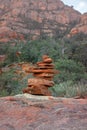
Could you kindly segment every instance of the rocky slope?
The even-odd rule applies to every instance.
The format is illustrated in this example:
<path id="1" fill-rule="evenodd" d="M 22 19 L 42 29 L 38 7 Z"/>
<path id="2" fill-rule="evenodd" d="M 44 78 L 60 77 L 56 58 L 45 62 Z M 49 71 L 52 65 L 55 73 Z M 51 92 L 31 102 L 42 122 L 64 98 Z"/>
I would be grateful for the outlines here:
<path id="1" fill-rule="evenodd" d="M 52 36 L 55 35 L 56 32 L 59 33 L 58 31 L 65 31 L 70 24 L 78 23 L 80 20 L 81 14 L 75 10 L 71 7 L 64 5 L 62 1 L 58 0 L 37 0 L 36 1 L 32 0 L 4 0 L 0 0 L 0 41 L 6 41 L 14 39 L 18 39 L 18 38 L 22 40 L 25 38 L 34 39 L 40 36 L 48 35 Z"/>
<path id="2" fill-rule="evenodd" d="M 79 23 L 75 25 L 76 26 L 72 28 L 70 32 L 71 35 L 74 35 L 81 32 L 85 34 L 87 34 L 87 13 L 86 13 L 82 15 L 81 14 L 80 21 Z"/>
<path id="3" fill-rule="evenodd" d="M 38 0 L 14 0 L 0 0 L 0 42 L 5 42 L 9 40 L 15 39 L 19 39 L 23 40 L 27 38 L 26 37 L 29 39 L 35 39 L 39 37 L 44 37 L 45 35 L 50 36 L 60 35 L 61 33 L 65 33 L 68 28 L 68 30 L 72 29 L 70 34 L 72 35 L 73 32 L 79 28 L 79 31 L 85 31 L 87 34 L 87 15 L 82 15 L 77 11 L 72 8 L 74 7 L 70 7 L 66 5 L 60 0 Z M 72 27 L 76 26 L 73 31 Z M 68 31 L 67 33 L 69 33 Z"/>
<path id="4" fill-rule="evenodd" d="M 26 95 L 22 95 L 11 97 L 6 97 L 0 98 L 0 130 L 87 130 L 87 100 L 85 99 L 72 99 L 58 98 L 48 97 L 34 96 L 28 95 L 24 94 Z"/>

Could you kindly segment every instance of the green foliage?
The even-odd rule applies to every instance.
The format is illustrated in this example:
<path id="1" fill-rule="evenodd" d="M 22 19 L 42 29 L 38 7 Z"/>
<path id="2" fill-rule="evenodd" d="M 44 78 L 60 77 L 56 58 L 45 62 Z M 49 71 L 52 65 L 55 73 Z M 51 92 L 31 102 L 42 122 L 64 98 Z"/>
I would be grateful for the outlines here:
<path id="1" fill-rule="evenodd" d="M 0 64 L 0 67 L 4 67 L 14 62 L 23 62 L 21 61 L 36 63 L 36 62 L 41 60 L 42 56 L 42 55 L 46 54 L 50 56 L 53 60 L 56 68 L 57 69 L 61 72 L 60 73 L 54 77 L 54 82 L 57 84 L 51 89 L 56 93 L 53 95 L 63 96 L 67 96 L 68 97 L 77 95 L 77 93 L 76 88 L 77 88 L 76 84 L 80 81 L 85 80 L 86 82 L 87 78 L 87 54 L 86 50 L 87 46 L 86 38 L 85 34 L 83 39 L 83 35 L 80 34 L 76 36 L 71 38 L 72 39 L 64 39 L 66 38 L 60 39 L 56 38 L 56 40 L 54 39 L 48 38 L 40 39 L 33 41 L 21 42 L 7 43 L 6 45 L 2 44 L 0 46 L 0 54 L 2 55 L 6 55 L 7 58 L 3 64 Z M 10 70 L 10 71 L 4 73 L 0 75 L 0 95 L 3 96 L 8 95 L 12 95 L 17 94 L 22 92 L 21 89 L 27 86 L 27 80 L 29 76 L 23 78 L 20 76 L 14 73 L 14 70 Z M 17 52 L 20 52 L 20 55 L 16 56 Z M 81 84 L 78 84 L 82 87 L 85 89 L 83 85 Z M 80 89 L 82 93 L 84 93 L 82 89 L 81 89 Z M 60 38 L 62 36 L 61 34 Z M 74 83 L 74 85 L 71 84 Z"/>
<path id="2" fill-rule="evenodd" d="M 4 92 L 4 96 L 6 92 L 6 95 L 10 95 L 12 92 L 13 91 L 16 89 L 18 84 L 17 75 L 14 75 L 14 71 L 13 70 L 9 70 L 9 71 L 2 73 L 0 77 L 0 87 L 1 93 L 0 93 L 2 96 Z"/>
<path id="3" fill-rule="evenodd" d="M 65 53 L 69 59 L 73 59 L 75 61 L 81 62 L 86 68 L 87 70 L 87 48 L 86 50 L 87 46 L 87 35 L 83 34 L 84 33 L 80 33 L 74 36 L 69 39 L 65 39 L 65 43 L 67 47 L 67 50 L 66 48 Z"/>
<path id="4" fill-rule="evenodd" d="M 55 60 L 55 59 L 59 57 L 59 53 L 58 49 L 59 51 L 59 46 L 54 40 L 50 39 L 45 39 L 47 40 L 40 40 L 27 42 L 26 45 L 25 43 L 23 47 L 22 45 L 21 54 L 21 59 L 24 61 L 33 62 L 34 63 L 40 60 L 42 56 L 42 55 L 47 54 L 48 55 Z"/>
<path id="5" fill-rule="evenodd" d="M 63 82 L 69 80 L 78 81 L 82 79 L 83 78 L 84 78 L 85 69 L 83 65 L 81 63 L 77 63 L 73 60 L 67 59 L 59 59 L 56 63 L 55 61 L 55 65 L 56 69 L 60 70 L 60 72 L 57 76 L 56 75 L 54 80 L 56 83 Z"/>
<path id="6" fill-rule="evenodd" d="M 20 52 L 21 46 L 21 44 L 17 43 L 12 44 L 14 43 L 7 43 L 6 45 L 2 44 L 0 48 L 1 54 L 4 55 L 2 54 L 6 55 L 6 59 L 4 63 L 3 62 L 2 66 L 5 66 L 14 62 L 19 62 L 20 61 L 19 56 L 18 58 L 16 54 L 19 50 Z"/>
<path id="7" fill-rule="evenodd" d="M 0 43 L 0 55 L 3 55 L 6 54 L 7 51 L 9 47 L 9 46 L 7 42 L 6 44 L 5 43 Z M 4 44 L 5 44 L 5 45 Z"/>
<path id="8" fill-rule="evenodd" d="M 21 57 L 20 55 L 21 61 L 34 62 L 34 64 L 37 60 L 38 54 L 39 56 L 39 51 L 37 50 L 37 46 L 36 48 L 37 44 L 37 42 L 36 40 L 36 46 L 35 44 L 35 43 L 31 42 L 28 42 L 24 44 L 22 44 L 21 53 Z"/>
<path id="9" fill-rule="evenodd" d="M 28 78 L 32 77 L 32 75 L 24 76 L 23 77 L 22 73 L 18 74 L 15 73 L 15 69 L 16 70 L 19 68 L 11 69 L 7 68 L 9 69 L 5 71 L 7 72 L 3 72 L 0 76 L 0 96 L 14 95 L 17 94 L 22 93 L 22 89 L 27 86 L 27 82 Z"/>
<path id="10" fill-rule="evenodd" d="M 81 32 L 71 37 L 71 40 L 75 42 L 75 41 L 78 42 L 83 42 L 87 40 L 87 35 Z"/>
<path id="11" fill-rule="evenodd" d="M 86 43 L 83 44 L 77 48 L 76 49 L 73 55 L 72 59 L 76 61 L 82 62 L 84 65 L 84 67 L 85 65 L 87 70 L 87 43 L 85 44 Z"/>
<path id="12" fill-rule="evenodd" d="M 87 96 L 87 84 L 84 84 L 80 82 L 76 83 L 74 83 L 71 81 L 66 81 L 68 82 L 63 82 L 59 84 L 56 84 L 54 87 L 50 88 L 51 93 L 52 91 L 53 96 L 57 96 L 62 97 L 60 96 L 65 97 L 70 97 L 68 98 L 77 96 L 82 97 Z"/>
<path id="13" fill-rule="evenodd" d="M 8 65 L 9 64 L 15 62 L 19 62 L 20 61 L 19 57 L 17 57 L 16 53 L 20 51 L 21 49 L 21 44 L 20 43 L 17 43 L 13 44 L 9 44 L 9 47 L 6 53 L 7 57 L 6 61 Z"/>

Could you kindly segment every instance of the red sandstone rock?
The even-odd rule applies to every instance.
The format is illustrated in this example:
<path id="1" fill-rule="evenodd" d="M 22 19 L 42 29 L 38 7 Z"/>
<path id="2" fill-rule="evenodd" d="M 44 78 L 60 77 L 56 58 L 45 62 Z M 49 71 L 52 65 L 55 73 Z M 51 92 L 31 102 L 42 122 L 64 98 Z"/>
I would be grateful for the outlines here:
<path id="1" fill-rule="evenodd" d="M 81 14 L 81 18 L 79 22 L 75 27 L 71 29 L 70 34 L 72 36 L 77 34 L 81 32 L 82 33 L 87 34 L 87 13 L 86 13 L 82 15 Z"/>
<path id="2" fill-rule="evenodd" d="M 80 20 L 81 14 L 77 11 L 76 11 L 71 7 L 64 5 L 62 1 L 60 0 L 50 0 L 46 1 L 40 0 L 34 1 L 36 0 L 0 0 L 0 37 L 0 41 L 7 42 L 8 40 L 12 40 L 16 39 L 17 40 L 19 39 L 23 41 L 26 35 L 32 38 L 33 40 L 38 38 L 41 34 L 41 32 L 46 34 L 47 35 L 52 37 L 54 34 L 54 30 L 55 32 L 57 28 L 61 30 L 66 30 L 70 23 L 77 22 L 77 24 Z"/>
<path id="3" fill-rule="evenodd" d="M 49 78 L 53 78 L 54 74 L 43 73 L 37 74 L 38 73 L 35 74 L 34 72 L 33 76 L 36 77 L 43 78 L 48 77 Z"/>
<path id="4" fill-rule="evenodd" d="M 30 86 L 35 85 L 36 86 L 40 85 L 44 85 L 50 87 L 51 87 L 55 84 L 53 83 L 55 82 L 47 80 L 43 78 L 44 79 L 40 78 L 31 78 L 29 79 L 28 80 L 28 85 Z M 40 87 L 41 87 L 42 86 L 40 86 Z"/>
<path id="5" fill-rule="evenodd" d="M 49 64 L 42 62 L 38 62 L 36 63 L 39 68 L 48 68 L 51 69 L 49 68 L 53 69 L 54 68 L 54 64 Z"/>
<path id="6" fill-rule="evenodd" d="M 43 63 L 51 63 L 53 62 L 51 58 L 46 55 L 42 55 L 44 56 L 42 57 Z M 49 65 L 50 64 L 48 64 L 48 65 Z"/>
<path id="7" fill-rule="evenodd" d="M 38 62 L 36 67 L 30 70 L 31 73 L 33 73 L 33 76 L 36 78 L 32 78 L 28 79 L 28 88 L 23 89 L 23 93 L 37 94 L 40 95 L 51 95 L 51 94 L 48 89 L 48 87 L 52 87 L 54 84 L 53 80 L 52 82 L 54 75 L 54 74 L 58 73 L 58 71 L 54 69 L 54 65 L 52 64 L 52 60 L 49 56 L 45 55 L 42 57 L 42 62 Z"/>
<path id="8" fill-rule="evenodd" d="M 58 71 L 50 69 L 39 69 L 37 68 L 36 70 L 36 68 L 32 70 L 32 73 L 50 73 L 54 74 L 58 72 Z"/>
<path id="9" fill-rule="evenodd" d="M 27 93 L 37 95 L 50 96 L 51 96 L 51 93 L 49 92 L 47 87 L 43 85 L 37 84 L 39 85 L 34 85 L 36 84 L 32 85 L 29 85 L 27 88 L 23 89 L 23 93 Z"/>
<path id="10" fill-rule="evenodd" d="M 87 130 L 87 99 L 73 99 L 57 98 L 56 100 L 53 98 L 49 96 L 49 100 L 45 100 L 45 97 L 43 97 L 43 100 L 36 100 L 37 98 L 37 96 L 35 96 L 34 99 L 28 99 L 21 97 L 20 98 L 14 97 L 6 97 L 0 98 L 0 130 Z"/>

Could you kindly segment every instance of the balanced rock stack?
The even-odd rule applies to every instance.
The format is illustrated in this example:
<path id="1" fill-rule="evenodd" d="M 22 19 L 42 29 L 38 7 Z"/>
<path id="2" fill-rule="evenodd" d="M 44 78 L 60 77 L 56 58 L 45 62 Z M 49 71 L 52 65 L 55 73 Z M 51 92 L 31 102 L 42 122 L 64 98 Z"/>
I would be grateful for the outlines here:
<path id="1" fill-rule="evenodd" d="M 48 89 L 48 88 L 53 86 L 54 84 L 53 80 L 52 82 L 54 75 L 54 74 L 58 73 L 58 71 L 54 69 L 54 64 L 51 62 L 53 62 L 51 58 L 49 56 L 45 55 L 42 57 L 42 61 L 41 62 L 37 62 L 36 67 L 35 67 L 29 71 L 29 73 L 33 73 L 34 78 L 32 78 L 28 79 L 28 87 L 24 89 L 23 88 L 23 93 L 27 93 L 31 94 L 40 95 L 50 96 L 51 94 L 49 90 Z"/>

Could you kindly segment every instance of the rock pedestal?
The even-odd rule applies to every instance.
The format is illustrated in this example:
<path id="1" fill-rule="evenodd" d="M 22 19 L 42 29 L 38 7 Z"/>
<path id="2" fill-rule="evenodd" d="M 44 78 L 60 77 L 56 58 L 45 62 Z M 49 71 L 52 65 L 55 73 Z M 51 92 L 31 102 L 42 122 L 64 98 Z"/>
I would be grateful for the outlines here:
<path id="1" fill-rule="evenodd" d="M 28 79 L 28 87 L 24 89 L 23 88 L 23 93 L 27 93 L 31 94 L 40 95 L 50 96 L 51 94 L 49 90 L 48 89 L 48 88 L 53 86 L 54 84 L 53 80 L 52 82 L 54 75 L 54 74 L 58 73 L 58 71 L 54 69 L 54 64 L 51 62 L 53 62 L 51 58 L 49 56 L 45 55 L 42 57 L 42 61 L 41 62 L 37 62 L 36 65 L 37 66 L 32 69 L 28 71 L 30 72 L 28 73 L 33 73 L 34 78 L 32 78 Z"/>

